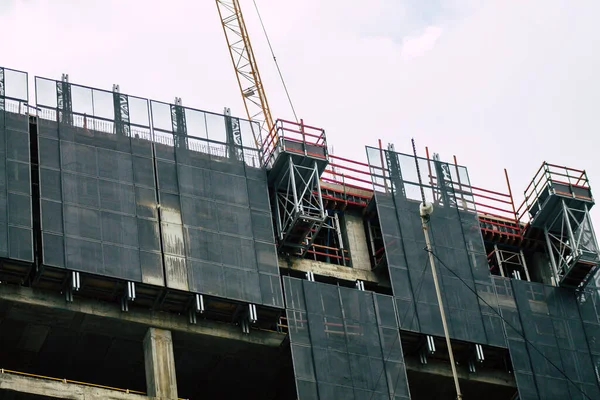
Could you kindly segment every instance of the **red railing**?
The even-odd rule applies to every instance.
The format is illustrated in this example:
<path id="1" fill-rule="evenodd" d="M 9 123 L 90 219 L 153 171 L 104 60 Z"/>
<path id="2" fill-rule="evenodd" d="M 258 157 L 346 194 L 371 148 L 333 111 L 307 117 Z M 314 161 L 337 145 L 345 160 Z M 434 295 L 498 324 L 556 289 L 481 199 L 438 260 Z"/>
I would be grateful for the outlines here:
<path id="1" fill-rule="evenodd" d="M 308 155 L 319 157 L 327 157 L 327 144 L 324 130 L 319 128 L 304 124 L 303 120 L 296 122 L 280 119 L 278 119 L 266 138 L 264 138 L 260 149 L 262 165 L 269 165 L 274 154 L 278 147 L 283 143 L 282 139 L 292 142 L 300 143 L 303 149 L 302 153 L 312 146 L 323 149 L 323 153 L 315 153 L 307 152 Z M 295 149 L 287 148 L 286 151 L 296 151 Z"/>
<path id="2" fill-rule="evenodd" d="M 575 188 L 581 189 L 590 190 L 589 182 L 586 171 L 543 162 L 534 177 L 525 190 L 525 197 L 523 201 L 516 211 L 520 221 L 524 222 L 528 222 L 530 217 L 530 209 L 548 185 L 553 183 L 568 186 L 570 191 L 568 192 L 556 192 L 563 195 L 571 196 L 585 200 L 591 200 L 590 197 L 577 195 L 574 191 Z"/>
<path id="3" fill-rule="evenodd" d="M 321 178 L 322 182 L 339 185 L 344 189 L 349 188 L 372 193 L 365 197 L 372 198 L 373 186 L 382 186 L 372 181 L 372 169 L 382 169 L 379 167 L 369 166 L 369 164 L 337 156 L 330 154 L 328 167 L 325 170 Z"/>

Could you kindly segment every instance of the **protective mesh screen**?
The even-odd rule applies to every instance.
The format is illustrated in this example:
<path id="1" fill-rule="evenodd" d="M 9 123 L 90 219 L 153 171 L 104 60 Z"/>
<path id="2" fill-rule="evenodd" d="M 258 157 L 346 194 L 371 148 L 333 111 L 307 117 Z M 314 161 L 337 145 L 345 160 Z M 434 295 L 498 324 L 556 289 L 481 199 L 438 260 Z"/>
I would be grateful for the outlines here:
<path id="1" fill-rule="evenodd" d="M 463 287 L 464 283 L 442 265 L 442 261 L 472 289 L 481 295 L 486 296 L 490 305 L 497 307 L 497 300 L 492 287 L 485 251 L 469 187 L 468 175 L 465 168 L 433 160 L 418 159 L 422 176 L 428 177 L 424 184 L 419 184 L 414 157 L 389 151 L 367 148 L 371 169 L 374 173 L 375 196 L 394 296 L 396 300 L 401 329 L 439 336 L 443 336 L 442 325 L 419 212 L 422 187 L 428 200 L 434 204 L 434 211 L 430 218 L 428 228 L 434 253 L 441 260 L 437 262 L 437 270 L 451 337 L 455 339 L 498 346 L 506 346 L 501 321 L 488 307 L 482 304 L 474 293 Z M 384 159 L 385 175 L 379 172 Z"/>
<path id="2" fill-rule="evenodd" d="M 0 67 L 0 239 L 0 256 L 23 261 L 33 261 L 34 257 L 33 249 L 31 183 L 30 178 L 29 121 L 27 114 L 28 93 L 26 73 Z"/>
<path id="3" fill-rule="evenodd" d="M 521 399 L 586 399 L 582 391 L 591 399 L 600 398 L 600 391 L 598 385 L 594 349 L 596 339 L 584 326 L 588 317 L 592 317 L 589 313 L 594 307 L 592 298 L 597 296 L 597 290 L 578 299 L 573 290 L 547 286 L 537 283 L 499 278 L 494 278 L 499 294 L 503 290 L 507 296 L 503 303 L 503 317 L 522 334 L 518 335 L 508 324 L 506 328 L 509 348 Z"/>
<path id="4" fill-rule="evenodd" d="M 353 289 L 318 283 L 288 277 L 284 277 L 288 325 L 298 396 L 300 400 L 311 399 L 406 399 L 410 398 L 402 349 L 392 297 Z"/>
<path id="5" fill-rule="evenodd" d="M 279 307 L 284 306 L 270 213 L 266 172 L 258 167 L 258 153 L 253 149 L 242 145 L 245 127 L 238 119 L 151 101 L 155 138 L 155 149 L 166 273 L 167 286 L 214 296 Z"/>
<path id="6" fill-rule="evenodd" d="M 423 187 L 427 201 L 434 203 L 434 211 L 428 223 L 451 338 L 503 347 L 508 346 L 521 399 L 584 399 L 583 391 L 591 398 L 600 398 L 596 371 L 600 365 L 600 314 L 596 306 L 599 302 L 598 289 L 591 289 L 579 295 L 572 290 L 492 276 L 489 271 L 471 194 L 467 189 L 469 185 L 467 173 L 459 167 L 431 160 L 418 159 L 424 183 L 418 184 L 414 157 L 377 149 L 368 148 L 377 205 L 391 281 L 401 328 L 439 336 L 443 334 L 425 243 L 418 209 Z M 453 270 L 462 280 L 453 275 L 442 264 Z M 477 292 L 479 299 L 467 288 L 465 284 Z M 505 322 L 490 308 L 500 312 Z"/>
<path id="7" fill-rule="evenodd" d="M 43 255 L 45 265 L 98 274 L 133 281 L 159 285 L 164 283 L 160 244 L 152 148 L 147 100 L 40 78 L 36 78 L 36 94 L 40 115 L 38 123 L 38 141 L 40 165 L 41 210 Z"/>

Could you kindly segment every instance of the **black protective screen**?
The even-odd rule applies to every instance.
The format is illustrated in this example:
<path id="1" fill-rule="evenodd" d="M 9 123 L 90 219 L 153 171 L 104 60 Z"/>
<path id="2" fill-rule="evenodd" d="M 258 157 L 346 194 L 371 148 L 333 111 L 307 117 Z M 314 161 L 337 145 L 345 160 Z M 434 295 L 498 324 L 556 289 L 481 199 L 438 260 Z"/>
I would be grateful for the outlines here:
<path id="1" fill-rule="evenodd" d="M 151 101 L 155 138 L 155 151 L 159 193 L 162 235 L 167 286 L 214 296 L 279 307 L 283 307 L 283 300 L 269 204 L 266 171 L 260 168 L 256 150 L 242 145 L 242 140 L 252 138 L 251 125 L 239 119 Z"/>
<path id="2" fill-rule="evenodd" d="M 26 73 L 0 67 L 0 257 L 4 257 L 29 262 L 33 261 L 32 210 L 30 171 L 29 128 L 29 119 L 27 113 L 28 93 Z"/>
<path id="3" fill-rule="evenodd" d="M 38 137 L 40 172 L 42 233 L 44 265 L 86 272 L 155 285 L 164 285 L 158 226 L 158 217 L 151 138 L 147 100 L 36 77 L 36 94 L 39 108 Z"/>
<path id="4" fill-rule="evenodd" d="M 423 182 L 419 184 L 414 157 L 398 153 L 371 148 L 366 148 L 372 171 L 380 171 L 382 159 L 387 173 L 375 172 L 374 177 L 375 198 L 381 226 L 392 287 L 398 310 L 401 328 L 432 335 L 443 336 L 442 324 L 424 237 L 419 210 L 422 187 L 428 202 L 434 203 L 434 211 L 429 220 L 428 229 L 434 253 L 439 259 L 436 264 L 451 337 L 455 339 L 498 346 L 506 346 L 502 329 L 501 319 L 479 301 L 476 295 L 464 287 L 465 283 L 493 306 L 498 306 L 492 285 L 482 238 L 475 211 L 466 168 L 432 160 L 418 159 Z M 450 272 L 443 264 L 452 270 L 456 275 Z"/>
<path id="5" fill-rule="evenodd" d="M 410 399 L 402 349 L 392 297 L 343 287 L 312 282 L 284 276 L 288 325 L 298 396 L 300 400 L 315 399 Z"/>

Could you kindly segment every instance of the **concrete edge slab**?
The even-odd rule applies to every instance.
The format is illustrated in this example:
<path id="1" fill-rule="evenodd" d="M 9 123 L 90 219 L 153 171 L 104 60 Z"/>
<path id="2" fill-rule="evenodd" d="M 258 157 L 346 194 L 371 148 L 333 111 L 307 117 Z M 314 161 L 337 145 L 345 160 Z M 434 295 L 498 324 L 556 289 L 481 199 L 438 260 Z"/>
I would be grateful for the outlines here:
<path id="1" fill-rule="evenodd" d="M 280 346 L 286 336 L 275 332 L 259 330 L 251 330 L 251 334 L 244 334 L 239 327 L 229 324 L 206 320 L 198 320 L 198 324 L 190 324 L 185 316 L 164 312 L 133 308 L 128 312 L 122 312 L 118 305 L 97 300 L 81 298 L 76 298 L 74 302 L 67 302 L 61 294 L 57 293 L 8 284 L 1 284 L 0 289 L 0 300 L 3 301 L 24 304 L 34 307 L 58 309 L 139 324 L 169 330 L 216 337 L 275 347 Z"/>

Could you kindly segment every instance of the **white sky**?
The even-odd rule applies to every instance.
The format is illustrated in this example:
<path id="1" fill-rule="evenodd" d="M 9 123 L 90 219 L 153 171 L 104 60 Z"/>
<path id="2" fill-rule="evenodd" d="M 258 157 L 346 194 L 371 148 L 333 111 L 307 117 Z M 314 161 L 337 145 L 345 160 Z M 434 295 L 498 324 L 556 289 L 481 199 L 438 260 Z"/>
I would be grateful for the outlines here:
<path id="1" fill-rule="evenodd" d="M 337 155 L 365 161 L 365 145 L 376 145 L 378 138 L 395 144 L 396 151 L 411 152 L 410 137 L 415 137 L 420 154 L 426 145 L 447 160 L 456 155 L 460 164 L 468 166 L 472 184 L 504 191 L 503 167 L 508 168 L 514 193 L 520 202 L 525 187 L 543 160 L 587 170 L 593 187 L 600 184 L 600 166 L 596 160 L 600 119 L 596 112 L 600 104 L 600 28 L 595 23 L 600 12 L 599 0 L 430 0 L 326 0 L 281 1 L 257 0 L 276 54 L 298 112 L 307 124 L 324 127 Z M 184 105 L 219 112 L 227 105 L 235 115 L 244 117 L 242 103 L 214 1 L 150 0 L 0 0 L 0 65 L 29 72 L 31 84 L 35 75 L 59 79 L 63 72 L 69 73 L 71 82 L 111 90 L 113 82 L 121 85 L 121 92 L 168 102 L 182 96 Z M 241 0 L 247 23 L 274 117 L 293 118 L 251 1 Z M 594 225 L 600 226 L 599 214 Z"/>

